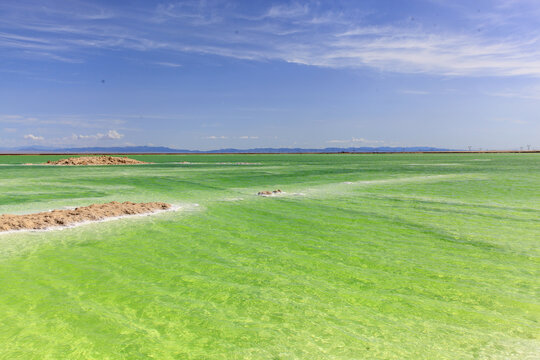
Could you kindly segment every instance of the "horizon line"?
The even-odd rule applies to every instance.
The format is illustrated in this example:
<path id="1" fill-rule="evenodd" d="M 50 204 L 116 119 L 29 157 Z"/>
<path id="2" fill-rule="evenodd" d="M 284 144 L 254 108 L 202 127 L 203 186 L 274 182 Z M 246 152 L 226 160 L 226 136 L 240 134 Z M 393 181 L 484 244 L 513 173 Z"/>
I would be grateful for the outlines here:
<path id="1" fill-rule="evenodd" d="M 540 153 L 540 150 L 460 150 L 449 150 L 447 151 L 439 150 L 433 151 L 395 151 L 391 152 L 387 151 L 371 151 L 359 152 L 351 151 L 329 152 L 315 152 L 311 151 L 290 153 L 292 152 L 206 152 L 202 151 L 198 152 L 186 152 L 182 153 L 176 152 L 158 152 L 154 153 L 142 152 L 135 152 L 131 153 L 127 152 L 91 152 L 81 153 L 69 152 L 65 153 L 51 152 L 46 152 L 34 153 L 30 152 L 18 153 L 6 153 L 0 152 L 0 156 L 28 156 L 51 155 L 276 155 L 285 154 L 289 155 L 306 154 L 332 154 L 337 155 L 344 154 L 473 154 L 496 153 Z"/>

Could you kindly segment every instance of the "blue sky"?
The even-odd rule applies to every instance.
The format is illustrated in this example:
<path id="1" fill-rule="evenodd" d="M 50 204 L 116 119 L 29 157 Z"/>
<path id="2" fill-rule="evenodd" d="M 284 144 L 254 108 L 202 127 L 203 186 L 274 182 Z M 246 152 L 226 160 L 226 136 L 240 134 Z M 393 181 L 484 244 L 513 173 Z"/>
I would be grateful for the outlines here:
<path id="1" fill-rule="evenodd" d="M 455 148 L 514 149 L 528 146 L 540 147 L 540 1 L 483 0 L 469 1 L 450 0 L 292 1 L 232 1 L 210 0 L 167 1 L 132 1 L 4 0 L 0 2 L 0 148 L 33 145 L 65 147 L 136 145 L 161 145 L 187 149 L 275 147 L 431 146 Z"/>

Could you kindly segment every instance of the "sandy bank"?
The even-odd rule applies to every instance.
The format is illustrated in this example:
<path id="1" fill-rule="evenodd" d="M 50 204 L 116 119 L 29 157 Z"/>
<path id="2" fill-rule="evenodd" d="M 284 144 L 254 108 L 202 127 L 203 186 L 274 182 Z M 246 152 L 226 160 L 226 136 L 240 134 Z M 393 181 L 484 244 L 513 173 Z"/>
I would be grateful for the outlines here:
<path id="1" fill-rule="evenodd" d="M 76 166 L 77 165 L 129 165 L 144 164 L 148 164 L 150 163 L 124 157 L 103 156 L 95 156 L 75 157 L 53 161 L 48 161 L 44 164 L 49 165 Z"/>
<path id="2" fill-rule="evenodd" d="M 54 227 L 63 227 L 87 221 L 98 221 L 106 218 L 149 213 L 168 209 L 172 206 L 166 203 L 158 202 L 141 203 L 125 202 L 122 203 L 113 201 L 113 202 L 102 204 L 95 204 L 68 210 L 55 210 L 39 213 L 20 215 L 10 215 L 8 214 L 0 215 L 0 231 L 27 230 L 34 229 L 36 230 Z"/>

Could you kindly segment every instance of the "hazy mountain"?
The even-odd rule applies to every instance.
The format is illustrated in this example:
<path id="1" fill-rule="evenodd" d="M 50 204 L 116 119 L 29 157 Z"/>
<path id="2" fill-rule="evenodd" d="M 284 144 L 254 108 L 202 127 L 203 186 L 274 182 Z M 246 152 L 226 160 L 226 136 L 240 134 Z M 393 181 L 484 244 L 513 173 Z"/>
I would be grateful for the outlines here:
<path id="1" fill-rule="evenodd" d="M 197 150 L 175 149 L 167 147 L 134 146 L 120 147 L 95 147 L 73 148 L 54 148 L 38 146 L 29 146 L 31 147 L 9 148 L 0 149 L 0 152 L 7 153 L 308 153 L 312 152 L 316 153 L 365 152 L 420 152 L 443 151 L 453 151 L 453 149 L 438 148 L 432 147 L 356 147 L 342 148 L 336 147 L 322 148 L 264 148 L 242 149 L 229 148 L 214 150 Z"/>

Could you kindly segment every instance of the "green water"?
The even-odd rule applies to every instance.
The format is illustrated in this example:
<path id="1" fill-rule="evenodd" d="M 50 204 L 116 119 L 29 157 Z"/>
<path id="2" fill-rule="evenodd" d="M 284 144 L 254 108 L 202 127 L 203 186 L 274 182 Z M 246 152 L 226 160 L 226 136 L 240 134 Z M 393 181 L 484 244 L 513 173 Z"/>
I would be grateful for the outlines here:
<path id="1" fill-rule="evenodd" d="M 167 201 L 179 207 L 175 212 L 89 224 L 57 231 L 0 234 L 0 359 L 524 359 L 540 359 L 540 154 L 398 155 L 249 155 L 133 156 L 157 164 L 140 166 L 92 167 L 20 166 L 27 162 L 39 163 L 59 156 L 1 156 L 0 165 L 0 213 L 26 213 L 107 201 Z M 259 190 L 283 189 L 284 196 L 264 198 L 253 195 Z M 250 161 L 253 165 L 219 164 Z"/>

